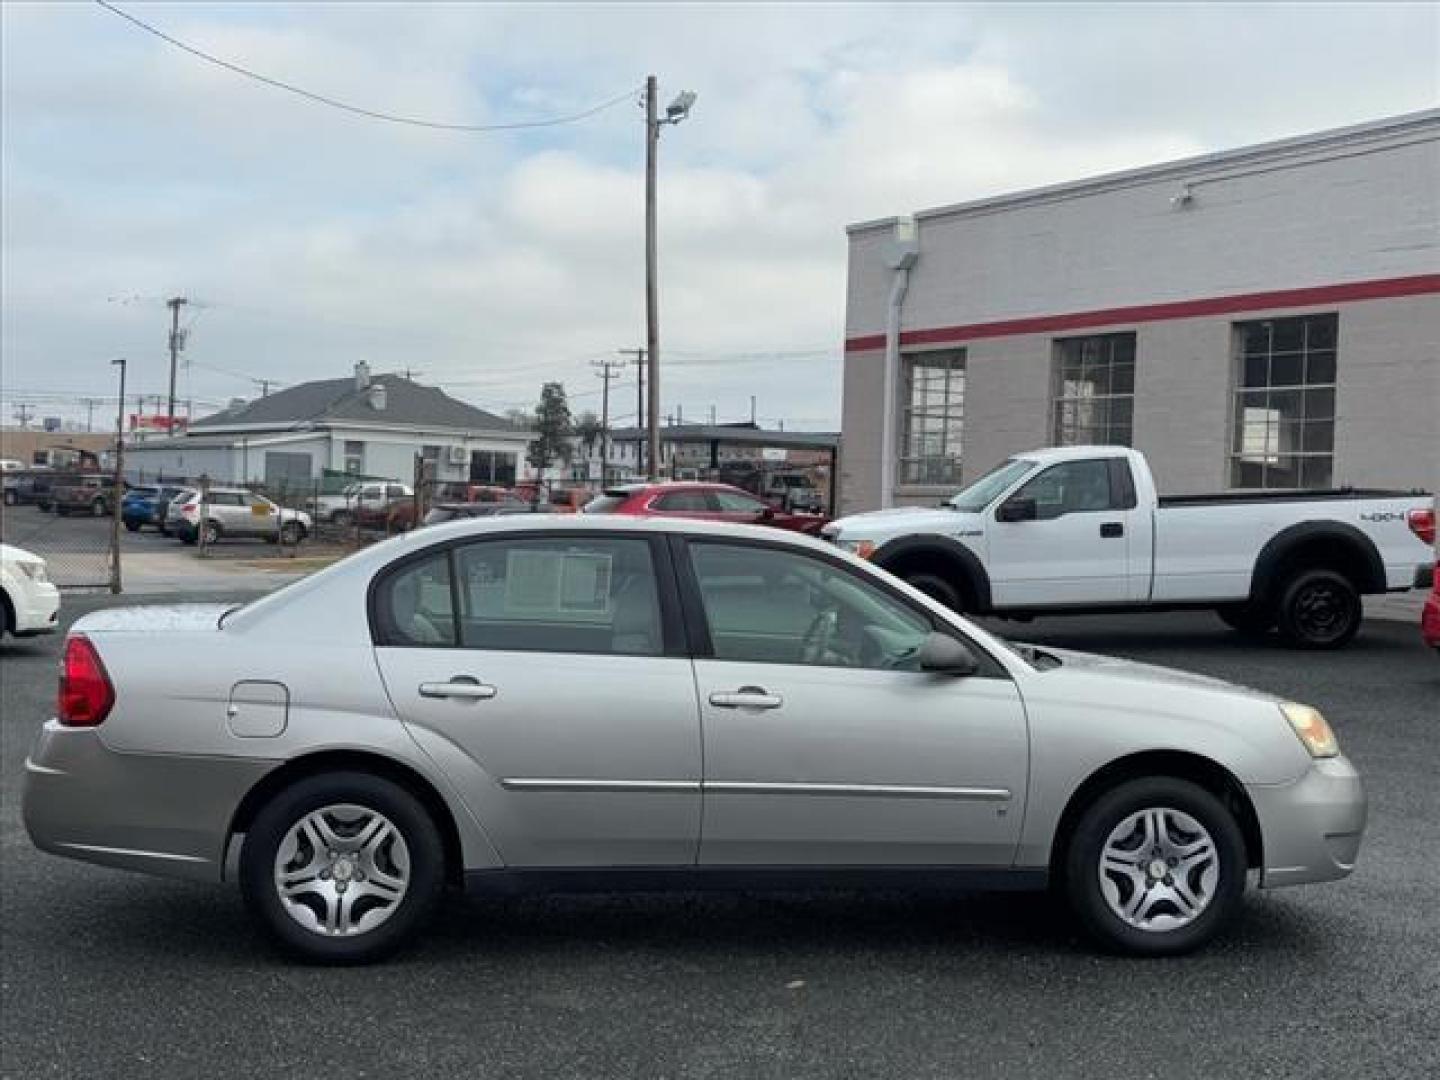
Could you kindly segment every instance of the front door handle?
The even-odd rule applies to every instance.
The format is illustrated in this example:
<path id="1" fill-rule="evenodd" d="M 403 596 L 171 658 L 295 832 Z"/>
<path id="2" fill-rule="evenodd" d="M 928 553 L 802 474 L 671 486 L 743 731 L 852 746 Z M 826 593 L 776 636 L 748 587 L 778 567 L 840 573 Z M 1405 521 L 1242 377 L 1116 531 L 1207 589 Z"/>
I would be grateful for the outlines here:
<path id="1" fill-rule="evenodd" d="M 468 676 L 457 676 L 446 682 L 424 682 L 419 685 L 418 690 L 422 697 L 433 698 L 452 698 L 468 700 L 486 700 L 494 698 L 498 692 L 495 686 L 481 683 L 475 678 Z"/>
<path id="2" fill-rule="evenodd" d="M 1112 522 L 1108 523 L 1102 523 L 1099 529 L 1101 538 L 1116 538 L 1123 537 L 1124 533 L 1124 528 L 1123 523 L 1117 522 Z"/>
<path id="3" fill-rule="evenodd" d="M 761 687 L 751 686 L 744 686 L 735 691 L 712 693 L 709 697 L 710 702 L 714 707 L 725 708 L 767 710 L 780 708 L 783 704 L 783 698 L 777 694 L 770 694 Z"/>

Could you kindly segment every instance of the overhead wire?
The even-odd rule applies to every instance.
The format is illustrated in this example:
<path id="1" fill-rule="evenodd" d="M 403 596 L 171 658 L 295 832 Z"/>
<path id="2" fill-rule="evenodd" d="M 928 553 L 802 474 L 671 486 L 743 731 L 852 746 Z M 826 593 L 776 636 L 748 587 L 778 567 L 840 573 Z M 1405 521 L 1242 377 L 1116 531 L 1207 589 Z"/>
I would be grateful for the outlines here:
<path id="1" fill-rule="evenodd" d="M 94 0 L 97 5 L 168 44 L 204 61 L 246 78 L 296 95 L 316 103 L 369 119 L 436 130 L 477 133 L 544 128 L 577 122 L 591 117 L 633 97 L 639 88 L 632 88 L 577 113 L 535 120 L 488 124 L 465 124 L 437 121 L 382 112 L 351 104 L 251 70 L 241 65 L 213 55 L 172 36 L 105 0 Z"/>

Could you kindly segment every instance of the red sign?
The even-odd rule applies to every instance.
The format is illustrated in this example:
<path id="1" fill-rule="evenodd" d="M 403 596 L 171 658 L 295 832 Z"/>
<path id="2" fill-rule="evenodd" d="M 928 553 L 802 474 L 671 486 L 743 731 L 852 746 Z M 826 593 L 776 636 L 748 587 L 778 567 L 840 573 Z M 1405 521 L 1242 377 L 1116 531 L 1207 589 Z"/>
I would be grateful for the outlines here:
<path id="1" fill-rule="evenodd" d="M 129 430 L 162 431 L 171 431 L 171 425 L 168 417 L 163 414 L 129 414 Z M 186 428 L 188 421 L 186 417 L 176 416 L 173 420 L 173 430 L 182 431 Z"/>

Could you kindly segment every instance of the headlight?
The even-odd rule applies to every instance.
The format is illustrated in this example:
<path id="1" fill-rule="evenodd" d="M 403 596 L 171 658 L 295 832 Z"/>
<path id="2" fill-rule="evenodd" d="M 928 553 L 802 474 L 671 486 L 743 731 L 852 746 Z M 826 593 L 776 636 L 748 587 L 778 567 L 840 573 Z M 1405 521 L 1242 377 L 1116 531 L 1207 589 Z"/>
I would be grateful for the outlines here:
<path id="1" fill-rule="evenodd" d="M 877 545 L 873 540 L 838 540 L 839 546 L 863 559 L 868 559 L 873 555 Z"/>
<path id="2" fill-rule="evenodd" d="M 15 564 L 33 581 L 43 583 L 48 581 L 48 577 L 45 564 L 42 562 L 22 562 Z"/>
<path id="3" fill-rule="evenodd" d="M 1283 703 L 1279 707 L 1293 729 L 1312 757 L 1319 759 L 1337 757 L 1340 752 L 1338 742 L 1332 730 L 1320 712 L 1311 706 L 1294 703 Z"/>

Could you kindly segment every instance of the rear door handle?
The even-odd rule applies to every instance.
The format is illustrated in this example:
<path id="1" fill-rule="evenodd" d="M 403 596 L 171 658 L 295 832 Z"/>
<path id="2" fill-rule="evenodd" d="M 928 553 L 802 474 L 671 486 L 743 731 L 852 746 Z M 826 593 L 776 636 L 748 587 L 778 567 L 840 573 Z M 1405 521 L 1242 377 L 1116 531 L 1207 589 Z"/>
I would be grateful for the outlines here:
<path id="1" fill-rule="evenodd" d="M 1100 526 L 1100 536 L 1103 538 L 1118 538 L 1124 536 L 1124 528 L 1123 523 L 1117 522 L 1103 523 Z"/>
<path id="2" fill-rule="evenodd" d="M 419 684 L 418 691 L 422 697 L 433 698 L 452 698 L 470 700 L 486 700 L 494 698 L 498 692 L 495 686 L 481 683 L 472 677 L 466 676 L 458 676 L 447 682 L 427 682 Z"/>
<path id="3" fill-rule="evenodd" d="M 780 695 L 767 693 L 763 688 L 752 686 L 744 686 L 735 691 L 712 693 L 708 699 L 713 706 L 720 708 L 767 710 L 780 708 L 783 704 L 783 699 Z"/>

